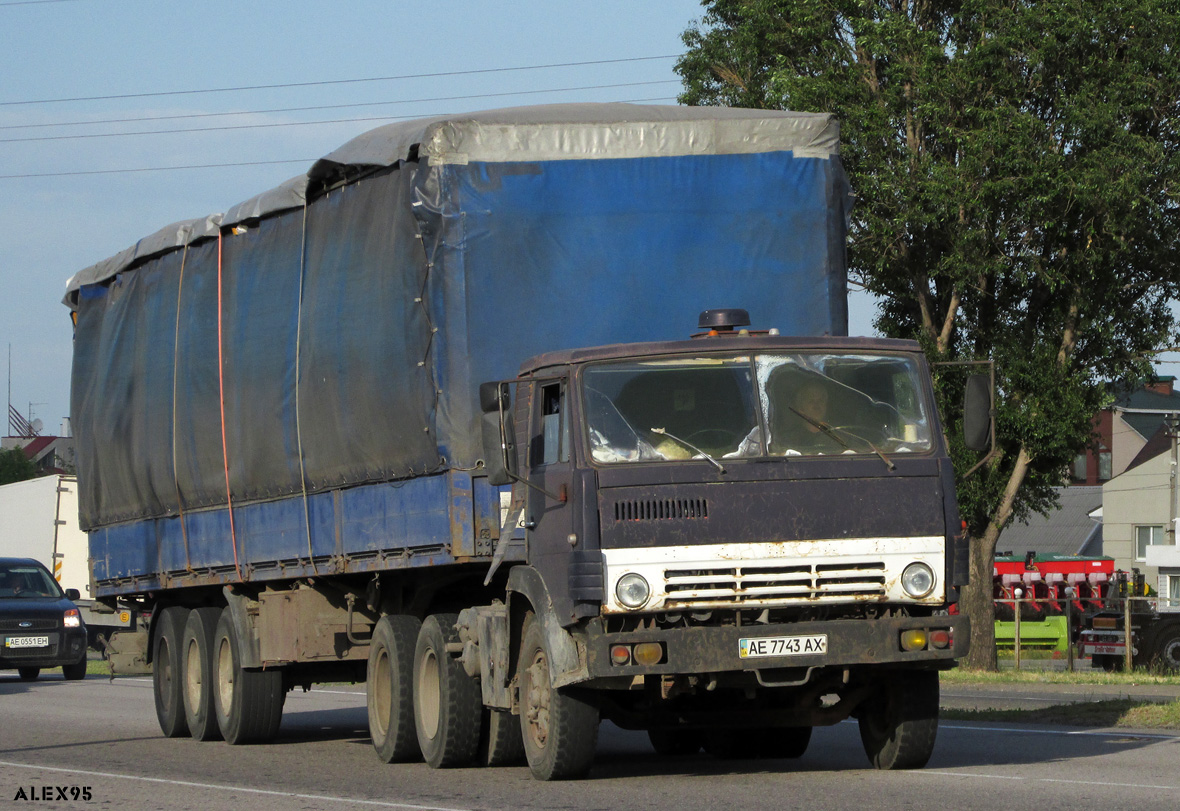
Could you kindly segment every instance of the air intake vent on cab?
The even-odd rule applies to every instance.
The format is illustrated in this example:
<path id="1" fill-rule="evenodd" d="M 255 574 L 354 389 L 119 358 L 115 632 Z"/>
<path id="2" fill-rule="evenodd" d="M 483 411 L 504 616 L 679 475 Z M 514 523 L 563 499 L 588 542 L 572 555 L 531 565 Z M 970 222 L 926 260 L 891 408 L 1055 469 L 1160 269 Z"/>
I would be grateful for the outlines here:
<path id="1" fill-rule="evenodd" d="M 654 499 L 621 501 L 614 503 L 614 517 L 616 521 L 686 520 L 701 519 L 708 519 L 708 509 L 707 500 L 703 498 L 693 498 L 689 499 Z"/>

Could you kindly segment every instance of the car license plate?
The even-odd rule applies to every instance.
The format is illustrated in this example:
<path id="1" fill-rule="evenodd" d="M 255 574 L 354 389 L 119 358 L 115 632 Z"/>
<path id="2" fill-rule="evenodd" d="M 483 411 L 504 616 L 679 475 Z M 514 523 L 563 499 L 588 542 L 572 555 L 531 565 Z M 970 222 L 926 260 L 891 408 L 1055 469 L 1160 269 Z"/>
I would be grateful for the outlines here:
<path id="1" fill-rule="evenodd" d="M 49 636 L 27 636 L 25 637 L 10 637 L 6 639 L 5 646 L 9 648 L 24 648 L 45 647 L 49 646 Z"/>
<path id="2" fill-rule="evenodd" d="M 762 657 L 820 654 L 827 654 L 827 634 L 807 635 L 777 637 L 745 638 L 739 639 L 739 657 L 744 659 Z"/>

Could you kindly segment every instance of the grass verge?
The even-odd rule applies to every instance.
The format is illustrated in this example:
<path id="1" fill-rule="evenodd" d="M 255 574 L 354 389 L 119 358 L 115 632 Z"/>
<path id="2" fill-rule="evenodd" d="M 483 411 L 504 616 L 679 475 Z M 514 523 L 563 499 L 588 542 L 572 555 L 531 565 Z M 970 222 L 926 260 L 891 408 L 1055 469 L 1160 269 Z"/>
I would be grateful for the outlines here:
<path id="1" fill-rule="evenodd" d="M 1044 670 L 1028 671 L 1005 670 L 996 672 L 971 670 L 958 668 L 941 672 L 941 681 L 945 684 L 984 683 L 1087 684 L 1122 685 L 1140 685 L 1151 684 L 1180 686 L 1180 676 L 1157 674 L 1144 671 L 1134 671 L 1130 673 L 1111 673 L 1082 670 L 1073 672 Z"/>
<path id="2" fill-rule="evenodd" d="M 1165 703 L 1146 702 L 1129 699 L 1111 699 L 1099 701 L 1074 704 L 1066 704 L 1030 710 L 974 710 L 944 709 L 940 711 L 940 719 L 951 720 L 1021 723 L 1031 723 L 1148 729 L 1180 729 L 1180 701 Z"/>

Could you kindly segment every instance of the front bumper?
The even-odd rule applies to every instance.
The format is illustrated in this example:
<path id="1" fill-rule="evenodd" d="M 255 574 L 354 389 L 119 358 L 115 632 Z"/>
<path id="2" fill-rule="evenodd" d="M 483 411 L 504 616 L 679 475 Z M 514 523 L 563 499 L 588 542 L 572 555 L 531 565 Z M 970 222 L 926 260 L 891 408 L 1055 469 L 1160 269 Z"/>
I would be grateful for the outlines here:
<path id="1" fill-rule="evenodd" d="M 74 664 L 86 658 L 87 634 L 85 627 L 40 632 L 26 633 L 16 633 L 8 632 L 0 634 L 0 669 L 10 669 L 24 667 L 51 668 Z M 47 636 L 49 645 L 36 647 L 13 647 L 8 640 L 30 636 Z"/>
<path id="2" fill-rule="evenodd" d="M 680 627 L 668 629 L 649 629 L 620 633 L 589 632 L 586 640 L 588 669 L 591 678 L 642 675 L 722 673 L 796 668 L 926 664 L 952 661 L 966 655 L 969 649 L 970 619 L 961 615 L 874 619 L 854 619 L 765 625 Z M 747 658 L 739 656 L 739 639 L 826 635 L 826 652 Z M 633 645 L 645 642 L 663 643 L 666 654 L 659 664 L 645 666 L 636 664 L 617 665 L 612 662 L 610 652 L 614 645 Z M 913 629 L 948 630 L 953 635 L 949 647 L 907 651 L 901 649 L 900 632 Z"/>

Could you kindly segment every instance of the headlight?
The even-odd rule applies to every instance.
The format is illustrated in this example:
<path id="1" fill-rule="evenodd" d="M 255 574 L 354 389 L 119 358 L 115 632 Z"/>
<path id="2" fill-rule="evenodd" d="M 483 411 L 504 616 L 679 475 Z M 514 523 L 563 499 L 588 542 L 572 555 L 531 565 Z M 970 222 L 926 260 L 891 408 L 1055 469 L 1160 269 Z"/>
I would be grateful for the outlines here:
<path id="1" fill-rule="evenodd" d="M 934 589 L 935 579 L 932 569 L 926 563 L 915 562 L 906 567 L 901 578 L 901 583 L 906 593 L 913 598 L 921 598 L 926 596 Z"/>
<path id="2" fill-rule="evenodd" d="M 81 623 L 80 614 L 78 609 L 69 609 L 64 612 L 63 623 L 64 627 L 71 628 L 80 627 Z"/>
<path id="3" fill-rule="evenodd" d="M 650 597 L 650 586 L 644 577 L 635 573 L 628 573 L 618 579 L 615 591 L 618 601 L 625 607 L 631 609 L 638 609 L 647 603 Z"/>

